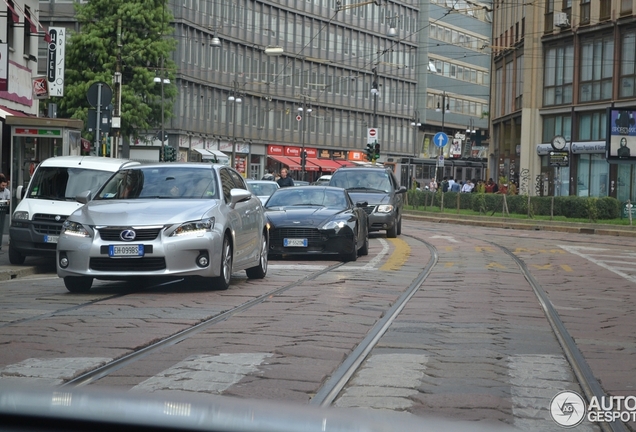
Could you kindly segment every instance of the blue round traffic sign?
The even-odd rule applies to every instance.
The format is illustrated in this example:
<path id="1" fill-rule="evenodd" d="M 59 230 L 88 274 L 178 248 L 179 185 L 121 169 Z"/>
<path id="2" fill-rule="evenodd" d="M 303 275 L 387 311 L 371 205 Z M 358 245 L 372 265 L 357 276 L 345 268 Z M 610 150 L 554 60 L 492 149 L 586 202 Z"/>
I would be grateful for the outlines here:
<path id="1" fill-rule="evenodd" d="M 449 141 L 449 139 L 448 135 L 443 132 L 439 132 L 434 135 L 433 142 L 434 140 L 434 145 L 441 148 L 447 145 Z"/>

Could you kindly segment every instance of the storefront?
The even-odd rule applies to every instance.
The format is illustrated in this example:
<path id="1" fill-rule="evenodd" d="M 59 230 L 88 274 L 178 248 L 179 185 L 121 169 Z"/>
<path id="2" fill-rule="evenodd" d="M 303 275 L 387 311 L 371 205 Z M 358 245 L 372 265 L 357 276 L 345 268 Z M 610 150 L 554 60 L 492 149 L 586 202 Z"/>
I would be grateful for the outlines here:
<path id="1" fill-rule="evenodd" d="M 35 167 L 43 160 L 55 156 L 81 155 L 81 131 L 83 127 L 83 121 L 75 119 L 65 119 L 30 117 L 8 116 L 5 121 L 11 128 L 10 140 L 11 144 L 10 156 L 11 166 L 9 176 L 11 183 L 9 188 L 13 191 L 19 185 L 27 186 Z"/>
<path id="2" fill-rule="evenodd" d="M 563 151 L 567 154 L 567 165 L 554 157 L 560 152 L 555 152 L 550 144 L 537 144 L 537 153 L 541 160 L 541 174 L 537 177 L 535 187 L 539 195 L 548 196 L 564 196 L 571 195 L 595 197 L 626 195 L 632 193 L 628 190 L 631 184 L 628 180 L 620 188 L 615 180 L 611 180 L 611 173 L 615 170 L 615 166 L 608 163 L 605 157 L 606 142 L 602 141 L 568 143 Z M 632 179 L 631 165 L 623 165 L 618 167 L 623 176 L 623 180 Z"/>

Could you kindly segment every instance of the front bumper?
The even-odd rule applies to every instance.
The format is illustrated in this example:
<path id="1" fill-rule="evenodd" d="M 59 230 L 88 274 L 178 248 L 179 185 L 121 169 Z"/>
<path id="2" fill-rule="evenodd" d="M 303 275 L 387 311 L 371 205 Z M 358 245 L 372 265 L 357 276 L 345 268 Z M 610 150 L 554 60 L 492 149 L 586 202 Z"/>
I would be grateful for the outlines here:
<path id="1" fill-rule="evenodd" d="M 141 276 L 148 277 L 185 277 L 189 276 L 216 277 L 220 275 L 220 260 L 223 238 L 218 232 L 207 232 L 200 236 L 189 236 L 173 237 L 163 236 L 163 229 L 156 238 L 151 240 L 135 241 L 129 243 L 120 241 L 105 241 L 96 234 L 94 238 L 79 237 L 66 234 L 60 236 L 56 256 L 57 273 L 59 277 L 74 276 L 85 276 L 101 279 L 124 280 Z M 109 246 L 114 245 L 129 246 L 143 244 L 144 254 L 140 257 L 109 257 Z M 208 266 L 200 267 L 197 263 L 197 258 L 202 254 L 208 254 Z M 68 258 L 68 264 L 64 269 L 60 265 L 60 257 Z"/>
<path id="2" fill-rule="evenodd" d="M 64 221 L 43 221 L 13 220 L 9 230 L 9 239 L 11 248 L 17 250 L 21 255 L 28 256 L 38 255 L 55 256 L 55 252 L 61 229 Z"/>
<path id="3" fill-rule="evenodd" d="M 393 228 L 396 222 L 396 212 L 392 211 L 388 213 L 382 213 L 376 212 L 376 207 L 373 207 L 372 212 L 368 214 L 369 218 L 369 231 L 377 231 L 389 229 Z"/>
<path id="4" fill-rule="evenodd" d="M 336 234 L 334 230 L 303 229 L 287 228 L 274 228 L 270 229 L 270 246 L 269 253 L 279 255 L 307 255 L 316 254 L 335 255 L 350 254 L 356 246 L 353 243 L 353 233 L 350 227 L 344 227 Z M 284 241 L 286 239 L 307 239 L 307 247 L 302 246 L 284 247 Z"/>

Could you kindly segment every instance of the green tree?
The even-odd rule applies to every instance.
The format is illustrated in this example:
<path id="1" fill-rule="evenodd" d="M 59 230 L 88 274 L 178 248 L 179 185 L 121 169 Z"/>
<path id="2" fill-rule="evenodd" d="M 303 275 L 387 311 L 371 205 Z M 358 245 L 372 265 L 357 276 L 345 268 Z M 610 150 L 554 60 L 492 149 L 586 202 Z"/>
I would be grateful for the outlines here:
<path id="1" fill-rule="evenodd" d="M 82 119 L 86 122 L 90 106 L 87 100 L 87 93 L 91 84 L 102 81 L 111 86 L 119 57 L 121 61 L 122 82 L 121 107 L 121 133 L 124 138 L 135 138 L 149 129 L 159 129 L 161 124 L 161 87 L 152 80 L 157 76 L 170 79 L 170 84 L 164 84 L 164 119 L 172 117 L 172 108 L 177 92 L 174 80 L 176 67 L 170 57 L 177 44 L 176 40 L 171 36 L 173 29 L 170 23 L 173 17 L 171 12 L 166 6 L 167 0 L 92 0 L 87 3 L 80 4 L 76 2 L 76 14 L 80 31 L 71 33 L 66 50 L 65 96 L 57 100 L 59 116 Z M 118 26 L 121 19 L 121 34 L 118 39 Z M 121 49 L 117 44 L 121 40 Z"/>

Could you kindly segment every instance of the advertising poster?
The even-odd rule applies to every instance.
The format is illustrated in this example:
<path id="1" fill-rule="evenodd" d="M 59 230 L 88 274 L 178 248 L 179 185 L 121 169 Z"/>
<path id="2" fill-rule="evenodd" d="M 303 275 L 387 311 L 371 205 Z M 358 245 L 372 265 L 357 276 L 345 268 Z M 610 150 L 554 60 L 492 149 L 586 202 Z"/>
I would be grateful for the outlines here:
<path id="1" fill-rule="evenodd" d="M 634 163 L 636 160 L 636 107 L 628 108 L 608 108 L 608 137 L 606 145 L 606 157 L 609 162 L 618 163 Z"/>

